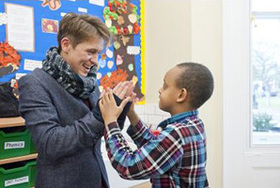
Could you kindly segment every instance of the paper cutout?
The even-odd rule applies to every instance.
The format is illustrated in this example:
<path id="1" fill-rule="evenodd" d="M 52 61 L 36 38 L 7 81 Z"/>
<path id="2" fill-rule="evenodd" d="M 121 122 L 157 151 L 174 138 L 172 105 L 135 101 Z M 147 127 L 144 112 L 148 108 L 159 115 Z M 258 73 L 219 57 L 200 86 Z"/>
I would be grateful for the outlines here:
<path id="1" fill-rule="evenodd" d="M 1 41 L 0 43 L 0 77 L 5 76 L 3 75 L 9 74 L 18 70 L 20 62 L 21 57 L 17 51 L 7 42 L 2 43 Z"/>
<path id="2" fill-rule="evenodd" d="M 133 33 L 133 26 L 132 25 L 128 25 L 128 27 L 127 27 L 130 35 L 131 34 Z"/>
<path id="3" fill-rule="evenodd" d="M 104 52 L 102 55 L 101 53 L 101 58 L 102 60 L 106 60 L 107 56 Z"/>
<path id="4" fill-rule="evenodd" d="M 110 28 L 112 25 L 112 21 L 110 19 L 106 19 L 108 20 L 105 20 L 105 23 L 108 28 Z"/>
<path id="5" fill-rule="evenodd" d="M 121 65 L 123 62 L 123 58 L 119 55 L 117 55 L 116 61 L 116 65 Z"/>
<path id="6" fill-rule="evenodd" d="M 34 12 L 33 7 L 18 5 L 19 4 L 14 4 L 6 3 L 6 11 L 8 16 L 7 33 L 7 40 L 11 46 L 13 46 L 16 50 L 21 51 L 34 52 L 35 50 L 34 18 Z"/>
<path id="7" fill-rule="evenodd" d="M 36 68 L 42 68 L 42 62 L 40 61 L 28 59 L 25 59 L 24 62 L 24 70 L 27 70 L 32 71 Z"/>
<path id="8" fill-rule="evenodd" d="M 123 35 L 122 34 L 121 39 L 122 41 L 124 46 L 126 46 L 126 45 L 129 41 L 130 37 L 127 37 Z"/>
<path id="9" fill-rule="evenodd" d="M 12 88 L 12 92 L 14 96 L 18 99 L 19 99 L 19 94 L 18 85 L 18 81 L 17 80 L 13 78 L 13 79 L 10 80 L 10 87 Z"/>
<path id="10" fill-rule="evenodd" d="M 52 33 L 57 34 L 58 30 L 58 21 L 56 20 L 52 20 L 43 18 L 42 21 L 42 32 L 47 33 Z"/>
<path id="11" fill-rule="evenodd" d="M 98 61 L 99 66 L 102 68 L 104 68 L 106 65 L 106 60 L 104 60 L 100 58 Z"/>
<path id="12" fill-rule="evenodd" d="M 62 12 L 60 13 L 61 17 L 63 17 L 67 14 L 64 12 Z"/>
<path id="13" fill-rule="evenodd" d="M 114 64 L 114 62 L 112 61 L 108 61 L 108 64 L 107 65 L 110 70 L 113 66 Z"/>
<path id="14" fill-rule="evenodd" d="M 128 46 L 127 49 L 127 53 L 131 55 L 136 55 L 140 54 L 140 47 L 138 46 Z"/>
<path id="15" fill-rule="evenodd" d="M 27 75 L 25 74 L 27 73 L 16 73 L 15 75 L 15 79 L 18 80 L 23 76 Z"/>
<path id="16" fill-rule="evenodd" d="M 113 56 L 113 52 L 109 49 L 107 49 L 106 52 L 107 57 L 112 58 Z"/>
<path id="17" fill-rule="evenodd" d="M 121 25 L 125 23 L 124 20 L 125 19 L 121 16 L 119 16 L 118 19 L 118 21 L 117 21 L 119 25 Z M 111 19 L 106 19 L 109 20 Z"/>
<path id="18" fill-rule="evenodd" d="M 98 80 L 101 79 L 102 75 L 100 72 L 97 72 L 97 78 Z"/>
<path id="19" fill-rule="evenodd" d="M 91 4 L 94 4 L 99 6 L 103 6 L 104 8 L 104 2 L 105 4 L 104 0 L 89 0 L 90 5 Z"/>
<path id="20" fill-rule="evenodd" d="M 138 81 L 138 78 L 135 76 L 133 76 L 132 80 L 134 86 Z"/>
<path id="21" fill-rule="evenodd" d="M 134 14 L 130 14 L 128 17 L 129 21 L 134 24 L 135 23 L 137 22 L 137 16 Z"/>
<path id="22" fill-rule="evenodd" d="M 134 70 L 134 68 L 133 64 L 129 64 L 128 67 L 129 70 L 132 71 Z"/>
<path id="23" fill-rule="evenodd" d="M 8 18 L 7 14 L 5 13 L 0 13 L 0 26 L 4 24 L 7 24 Z"/>
<path id="24" fill-rule="evenodd" d="M 108 88 L 112 88 L 118 84 L 120 82 L 126 81 L 128 76 L 128 73 L 127 75 L 126 71 L 120 69 L 116 69 L 118 70 L 112 72 L 110 76 L 107 75 L 101 78 L 100 85 L 102 85 L 104 89 Z"/>
<path id="25" fill-rule="evenodd" d="M 115 41 L 114 44 L 114 48 L 117 50 L 121 47 L 119 42 L 117 41 Z"/>
<path id="26" fill-rule="evenodd" d="M 44 7 L 48 6 L 50 9 L 50 10 L 54 11 L 59 9 L 61 7 L 61 3 L 60 0 L 41 0 L 44 2 L 40 5 L 42 5 L 42 7 Z"/>
<path id="27" fill-rule="evenodd" d="M 78 10 L 79 12 L 86 13 L 88 12 L 86 8 L 79 7 Z"/>

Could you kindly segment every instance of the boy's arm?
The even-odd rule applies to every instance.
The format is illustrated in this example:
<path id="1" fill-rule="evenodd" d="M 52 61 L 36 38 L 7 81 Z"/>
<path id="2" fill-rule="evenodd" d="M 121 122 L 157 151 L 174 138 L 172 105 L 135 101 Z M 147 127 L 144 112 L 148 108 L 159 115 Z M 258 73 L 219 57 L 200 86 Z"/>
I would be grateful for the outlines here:
<path id="1" fill-rule="evenodd" d="M 118 172 L 120 176 L 126 179 L 145 179 L 162 174 L 166 172 L 176 165 L 178 161 L 182 158 L 183 152 L 182 144 L 182 140 L 179 133 L 175 129 L 169 128 L 163 131 L 156 137 L 155 136 L 151 139 L 146 144 L 134 151 L 131 150 L 122 134 L 117 122 L 112 122 L 105 126 L 105 133 L 104 137 L 106 142 L 106 146 L 109 158 L 113 166 Z"/>
<path id="2" fill-rule="evenodd" d="M 152 135 L 149 128 L 142 122 L 134 110 L 132 109 L 127 113 L 128 118 L 131 124 L 127 130 L 128 135 L 132 138 L 134 142 L 137 146 L 138 148 L 143 146 L 145 143 L 151 139 L 152 139 Z M 131 105 L 131 109 L 135 106 Z"/>
<path id="3" fill-rule="evenodd" d="M 145 179 L 155 175 L 163 174 L 173 167 L 182 158 L 183 152 L 182 143 L 182 139 L 178 130 L 170 128 L 163 131 L 156 137 L 150 140 L 140 148 L 133 152 L 132 151 L 121 133 L 121 131 L 117 122 L 117 118 L 130 98 L 125 99 L 118 107 L 116 104 L 113 95 L 111 91 L 105 93 L 99 103 L 100 108 L 104 122 L 105 126 L 104 137 L 106 141 L 106 146 L 109 158 L 113 166 L 119 173 L 123 178 L 130 179 Z"/>

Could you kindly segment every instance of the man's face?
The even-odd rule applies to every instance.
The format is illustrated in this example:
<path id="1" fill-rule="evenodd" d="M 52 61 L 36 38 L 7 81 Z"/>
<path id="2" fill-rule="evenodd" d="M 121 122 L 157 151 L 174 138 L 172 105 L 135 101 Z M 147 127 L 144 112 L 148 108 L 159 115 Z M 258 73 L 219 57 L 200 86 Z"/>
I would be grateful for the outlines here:
<path id="1" fill-rule="evenodd" d="M 165 75 L 163 82 L 163 86 L 160 88 L 159 93 L 159 107 L 160 109 L 169 113 L 172 115 L 174 112 L 174 108 L 177 102 L 177 97 L 180 92 L 180 88 L 177 87 L 176 82 L 177 79 L 180 75 L 182 70 L 176 66 L 168 71 Z"/>
<path id="2" fill-rule="evenodd" d="M 97 68 L 98 66 L 98 58 L 99 54 L 103 49 L 103 39 L 100 37 L 94 37 L 84 42 L 80 43 L 74 47 L 73 46 L 70 40 L 69 39 L 69 43 L 65 43 L 66 47 L 64 46 L 63 48 L 63 41 L 62 44 L 62 51 L 61 55 L 70 66 L 73 72 L 74 72 L 83 77 L 86 77 L 90 71 L 92 67 L 96 66 Z"/>

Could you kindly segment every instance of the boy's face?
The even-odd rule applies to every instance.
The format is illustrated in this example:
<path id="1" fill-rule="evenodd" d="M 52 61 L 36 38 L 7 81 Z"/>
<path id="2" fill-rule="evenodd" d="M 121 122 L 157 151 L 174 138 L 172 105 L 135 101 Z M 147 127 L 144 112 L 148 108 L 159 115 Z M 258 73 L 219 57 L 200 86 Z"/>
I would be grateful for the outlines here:
<path id="1" fill-rule="evenodd" d="M 181 75 L 182 70 L 176 66 L 175 67 L 171 69 L 166 73 L 163 81 L 163 85 L 159 90 L 159 107 L 160 109 L 169 113 L 172 115 L 174 114 L 177 101 L 177 98 L 180 93 L 180 88 L 178 88 L 176 82 L 177 78 Z"/>
<path id="2" fill-rule="evenodd" d="M 64 48 L 62 43 L 63 58 L 65 59 L 65 60 L 70 66 L 73 72 L 74 72 L 83 77 L 87 76 L 91 68 L 95 66 L 98 67 L 98 58 L 99 54 L 103 49 L 103 39 L 100 37 L 94 37 L 84 42 L 80 43 L 74 47 L 73 46 L 70 40 L 69 39 L 69 43 L 65 43 L 66 47 Z"/>

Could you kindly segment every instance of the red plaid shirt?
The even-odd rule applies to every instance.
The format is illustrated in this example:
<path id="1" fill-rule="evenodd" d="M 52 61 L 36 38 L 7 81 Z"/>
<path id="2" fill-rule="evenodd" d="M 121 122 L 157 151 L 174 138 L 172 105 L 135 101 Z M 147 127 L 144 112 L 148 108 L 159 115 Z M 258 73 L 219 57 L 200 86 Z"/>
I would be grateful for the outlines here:
<path id="1" fill-rule="evenodd" d="M 128 129 L 128 133 L 134 141 L 138 148 L 137 150 L 133 151 L 130 148 L 121 133 L 121 131 L 116 122 L 114 122 L 106 126 L 105 137 L 108 156 L 113 166 L 124 179 L 146 179 L 151 178 L 152 186 L 155 188 L 171 187 L 190 188 L 203 188 L 208 187 L 208 183 L 205 170 L 206 164 L 206 138 L 202 121 L 197 117 L 198 111 L 192 111 L 180 114 L 179 114 L 164 121 L 158 125 L 164 129 L 156 136 L 151 133 L 153 132 L 139 121 L 137 125 Z"/>

